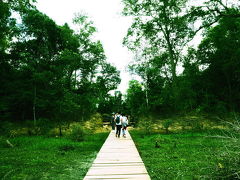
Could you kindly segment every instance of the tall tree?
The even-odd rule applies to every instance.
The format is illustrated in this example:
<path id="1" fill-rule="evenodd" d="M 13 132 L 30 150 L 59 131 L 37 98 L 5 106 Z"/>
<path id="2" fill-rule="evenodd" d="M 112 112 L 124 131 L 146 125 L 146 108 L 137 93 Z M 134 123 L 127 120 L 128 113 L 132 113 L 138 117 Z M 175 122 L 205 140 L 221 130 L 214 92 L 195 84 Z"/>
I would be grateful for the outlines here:
<path id="1" fill-rule="evenodd" d="M 239 106 L 239 101 L 240 73 L 239 75 L 240 69 L 239 59 L 240 55 L 239 53 L 240 43 L 239 45 L 240 39 L 239 40 L 240 25 L 239 27 L 240 18 L 235 18 L 230 16 L 226 16 L 220 20 L 218 25 L 208 31 L 206 37 L 201 43 L 198 50 L 198 57 L 202 65 L 204 65 L 208 68 L 203 72 L 205 77 L 205 81 L 209 83 L 208 89 L 215 97 L 212 103 L 221 106 L 233 111 L 237 110 Z"/>
<path id="2" fill-rule="evenodd" d="M 129 110 L 130 114 L 134 117 L 137 118 L 141 115 L 145 114 L 147 108 L 145 103 L 144 102 L 145 96 L 144 98 L 145 93 L 143 89 L 143 87 L 137 80 L 133 80 L 129 82 L 129 87 L 127 91 L 126 100 L 126 105 Z"/>
<path id="3" fill-rule="evenodd" d="M 168 66 L 171 74 L 171 80 L 174 87 L 176 84 L 176 68 L 179 62 L 181 57 L 181 53 L 183 49 L 185 44 L 190 40 L 191 35 L 192 34 L 188 32 L 191 31 L 189 19 L 186 6 L 186 0 L 161 0 L 149 1 L 145 0 L 141 1 L 135 0 L 131 1 L 123 0 L 125 7 L 123 13 L 128 16 L 135 16 L 134 21 L 132 25 L 129 29 L 127 37 L 125 39 L 124 44 L 130 48 L 135 50 L 145 45 L 146 48 L 152 50 L 149 52 L 145 50 L 144 55 L 147 55 L 151 57 L 158 56 L 167 52 L 167 57 L 163 60 L 165 65 Z"/>
<path id="4" fill-rule="evenodd" d="M 0 41 L 1 68 L 0 77 L 1 86 L 0 91 L 0 107 L 1 119 L 28 120 L 33 120 L 35 125 L 43 119 L 55 120 L 58 122 L 60 133 L 61 134 L 62 123 L 67 120 L 78 120 L 88 116 L 96 111 L 100 100 L 99 95 L 106 97 L 109 91 L 117 87 L 118 83 L 120 82 L 119 73 L 116 68 L 106 62 L 106 58 L 104 52 L 103 47 L 100 41 L 94 41 L 93 36 L 96 31 L 96 29 L 86 16 L 78 16 L 73 20 L 79 28 L 76 33 L 66 24 L 60 27 L 50 18 L 36 9 L 27 1 L 12 1 L 9 3 L 0 2 L 0 8 L 4 13 L 0 15 L 1 24 Z M 12 16 L 12 12 L 16 12 L 16 17 Z"/>

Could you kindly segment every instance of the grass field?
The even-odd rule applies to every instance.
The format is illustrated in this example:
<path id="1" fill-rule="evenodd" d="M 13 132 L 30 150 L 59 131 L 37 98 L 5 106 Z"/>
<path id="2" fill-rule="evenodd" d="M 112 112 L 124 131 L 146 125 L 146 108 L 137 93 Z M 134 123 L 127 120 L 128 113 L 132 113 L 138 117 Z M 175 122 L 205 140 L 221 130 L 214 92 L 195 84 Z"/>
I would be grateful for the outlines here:
<path id="1" fill-rule="evenodd" d="M 97 134 L 87 135 L 83 142 L 73 142 L 72 140 L 65 138 L 50 138 L 42 136 L 25 136 L 13 138 L 9 141 L 15 146 L 12 148 L 7 145 L 4 137 L 0 137 L 0 179 L 25 179 L 29 180 L 40 179 L 56 179 L 60 180 L 75 179 L 83 179 L 88 170 L 96 156 L 96 155 L 106 138 L 108 133 L 99 133 Z"/>
<path id="2" fill-rule="evenodd" d="M 239 179 L 238 174 L 240 169 L 239 146 L 234 146 L 236 141 L 229 138 L 224 138 L 214 137 L 220 133 L 206 132 L 185 132 L 173 134 L 154 134 L 146 135 L 140 131 L 132 130 L 131 134 L 142 158 L 149 173 L 149 174 L 153 180 L 158 179 L 164 180 L 173 179 L 181 179 L 185 180 L 200 179 Z"/>

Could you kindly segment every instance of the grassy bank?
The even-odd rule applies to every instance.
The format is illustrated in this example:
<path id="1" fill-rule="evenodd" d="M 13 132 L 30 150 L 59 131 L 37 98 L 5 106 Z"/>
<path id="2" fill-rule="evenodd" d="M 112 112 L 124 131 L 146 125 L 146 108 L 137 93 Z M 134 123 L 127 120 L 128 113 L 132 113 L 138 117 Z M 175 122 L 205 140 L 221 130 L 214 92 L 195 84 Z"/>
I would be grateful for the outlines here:
<path id="1" fill-rule="evenodd" d="M 223 135 L 222 132 L 184 132 L 172 134 L 151 134 L 147 135 L 140 131 L 136 131 L 132 130 L 131 134 L 152 180 L 159 179 L 163 180 L 168 179 L 215 179 L 238 179 L 238 174 L 235 173 L 240 171 L 239 144 L 239 140 L 235 138 L 220 138 L 219 135 Z"/>
<path id="2" fill-rule="evenodd" d="M 55 179 L 63 180 L 68 179 L 82 179 L 91 165 L 96 156 L 96 155 L 106 138 L 108 133 L 98 133 L 94 134 L 85 136 L 84 141 L 80 142 L 75 142 L 69 139 L 62 137 L 63 138 L 58 138 L 39 136 L 26 136 L 11 138 L 10 142 L 14 145 L 13 149 L 6 144 L 6 138 L 0 136 L 0 155 L 0 177 L 3 179 Z"/>

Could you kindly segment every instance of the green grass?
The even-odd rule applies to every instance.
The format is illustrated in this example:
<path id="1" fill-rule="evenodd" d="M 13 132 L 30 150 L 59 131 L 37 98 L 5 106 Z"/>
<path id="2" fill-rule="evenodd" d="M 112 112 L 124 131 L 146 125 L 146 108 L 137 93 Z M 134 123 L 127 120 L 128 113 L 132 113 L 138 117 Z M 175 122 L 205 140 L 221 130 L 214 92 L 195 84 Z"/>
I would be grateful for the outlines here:
<path id="1" fill-rule="evenodd" d="M 5 142 L 6 138 L 0 136 L 0 179 L 25 179 L 29 180 L 40 179 L 56 179 L 60 180 L 75 179 L 83 179 L 88 170 L 96 156 L 99 150 L 106 138 L 108 133 L 97 133 L 99 134 L 87 135 L 83 142 L 74 142 L 66 138 L 50 138 L 42 136 L 22 137 L 18 137 L 10 139 L 11 143 L 15 146 L 12 148 L 8 147 Z"/>
<path id="2" fill-rule="evenodd" d="M 238 150 L 231 149 L 232 140 L 221 138 L 211 137 L 210 133 L 203 132 L 199 133 L 195 132 L 190 132 L 174 134 L 156 134 L 146 135 L 139 131 L 132 130 L 131 134 L 133 138 L 150 176 L 152 180 L 159 179 L 163 180 L 174 179 L 181 179 L 185 180 L 200 179 L 234 179 L 235 176 L 231 176 L 232 170 L 237 170 L 228 167 L 230 162 L 229 158 L 236 157 L 236 151 L 238 151 L 238 156 L 240 151 L 239 147 Z M 238 172 L 240 169 L 240 161 L 238 157 L 238 160 L 234 161 L 234 166 L 239 163 Z M 158 142 L 159 148 L 155 148 L 156 141 Z"/>

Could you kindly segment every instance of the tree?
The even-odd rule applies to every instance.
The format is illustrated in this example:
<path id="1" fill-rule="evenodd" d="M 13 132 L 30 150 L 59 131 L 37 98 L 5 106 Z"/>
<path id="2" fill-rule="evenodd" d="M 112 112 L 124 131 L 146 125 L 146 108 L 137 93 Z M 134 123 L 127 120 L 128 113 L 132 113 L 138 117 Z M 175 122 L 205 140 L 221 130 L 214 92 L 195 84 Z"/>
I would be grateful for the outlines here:
<path id="1" fill-rule="evenodd" d="M 119 77 L 119 73 L 116 68 L 106 62 L 106 58 L 104 52 L 103 47 L 100 41 L 94 41 L 92 37 L 96 30 L 92 22 L 88 20 L 87 16 L 78 16 L 73 20 L 79 28 L 75 33 L 67 24 L 59 26 L 51 19 L 46 15 L 39 11 L 27 1 L 12 1 L 8 3 L 0 2 L 0 7 L 3 13 L 0 16 L 1 23 L 0 42 L 1 46 L 0 53 L 1 59 L 0 63 L 1 75 L 0 80 L 1 84 L 0 93 L 0 107 L 1 119 L 13 120 L 32 120 L 35 126 L 45 119 L 50 120 L 57 123 L 61 134 L 62 125 L 66 122 L 82 120 L 87 117 L 96 112 L 97 106 L 102 99 L 99 97 L 107 97 L 110 90 L 116 88 L 120 81 Z M 13 12 L 17 12 L 18 20 L 10 15 Z"/>
<path id="2" fill-rule="evenodd" d="M 168 66 L 171 74 L 171 81 L 174 87 L 176 84 L 176 68 L 181 58 L 181 53 L 183 49 L 185 44 L 191 39 L 191 31 L 189 17 L 187 11 L 186 4 L 186 0 L 166 0 L 146 1 L 148 0 L 140 1 L 136 0 L 132 1 L 123 0 L 125 7 L 123 11 L 124 14 L 130 16 L 135 16 L 134 21 L 132 25 L 129 29 L 127 37 L 125 39 L 124 44 L 128 46 L 130 49 L 137 50 L 136 46 L 140 48 L 146 44 L 146 48 L 144 54 L 152 57 L 156 56 L 160 56 L 163 54 L 167 55 L 165 59 L 162 59 L 165 66 Z M 150 49 L 149 53 L 147 49 Z"/>
<path id="3" fill-rule="evenodd" d="M 239 86 L 240 88 L 239 79 L 239 70 L 239 55 L 240 57 L 239 50 L 240 45 L 239 42 L 239 36 L 240 28 L 239 24 L 240 20 L 239 18 L 234 18 L 230 16 L 227 16 L 220 19 L 219 24 L 208 31 L 205 38 L 201 43 L 198 50 L 198 57 L 201 64 L 207 67 L 203 72 L 204 80 L 208 82 L 209 86 L 207 86 L 208 91 L 214 96 L 210 103 L 218 107 L 221 112 L 223 107 L 229 109 L 227 110 L 236 111 L 239 107 Z"/>
<path id="4" fill-rule="evenodd" d="M 17 73 L 16 64 L 13 60 L 11 56 L 13 56 L 8 52 L 11 50 L 14 38 L 16 39 L 20 34 L 16 19 L 12 17 L 12 13 L 19 14 L 25 14 L 27 9 L 35 9 L 28 0 L 23 0 L 21 1 L 15 0 L 7 2 L 5 1 L 0 1 L 0 9 L 1 13 L 0 18 L 0 81 L 1 85 L 0 90 L 0 107 L 1 119 L 7 119 L 12 118 L 14 119 L 13 115 L 17 112 L 19 108 L 15 111 L 13 107 L 19 102 L 14 98 L 23 96 L 25 95 L 20 93 L 19 83 L 20 85 L 19 78 L 19 74 Z M 20 117 L 25 115 L 24 113 L 20 113 Z M 21 107 L 22 106 L 16 106 Z"/>
<path id="5" fill-rule="evenodd" d="M 51 69 L 52 61 L 53 57 L 59 52 L 60 42 L 59 29 L 55 22 L 45 15 L 38 11 L 34 9 L 27 10 L 22 16 L 21 15 L 23 24 L 20 27 L 20 33 L 17 38 L 19 38 L 17 42 L 13 43 L 11 51 L 10 51 L 12 59 L 15 64 L 22 72 L 27 71 L 29 75 L 28 80 L 29 90 L 25 89 L 32 98 L 32 107 L 34 124 L 36 127 L 37 114 L 44 110 L 48 105 L 47 99 L 45 99 L 46 95 L 46 91 L 50 91 L 51 87 L 49 83 L 54 76 Z M 40 107 L 44 107 L 43 109 Z"/>
<path id="6" fill-rule="evenodd" d="M 127 91 L 126 100 L 126 105 L 129 110 L 132 117 L 137 118 L 141 115 L 145 114 L 147 112 L 145 112 L 147 108 L 146 109 L 145 99 L 145 93 L 143 89 L 143 87 L 137 80 L 133 80 L 129 82 L 129 87 Z"/>

